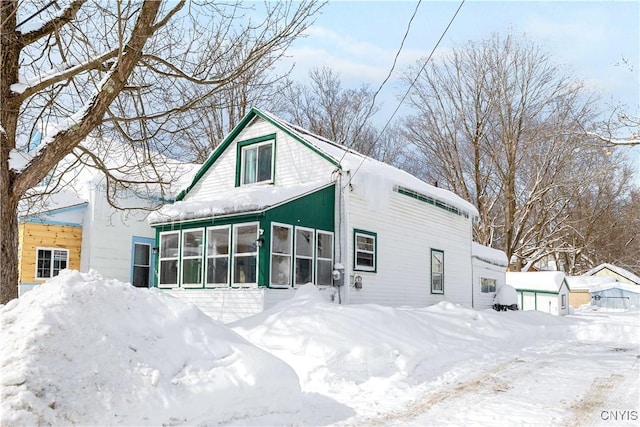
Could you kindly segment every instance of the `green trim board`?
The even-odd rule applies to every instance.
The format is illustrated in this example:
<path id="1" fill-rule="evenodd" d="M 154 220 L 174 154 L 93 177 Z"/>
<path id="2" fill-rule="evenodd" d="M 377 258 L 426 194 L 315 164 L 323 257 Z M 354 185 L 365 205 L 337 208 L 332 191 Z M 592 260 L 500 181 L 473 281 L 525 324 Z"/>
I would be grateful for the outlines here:
<path id="1" fill-rule="evenodd" d="M 430 281 L 429 286 L 431 294 L 440 295 L 445 295 L 445 269 L 444 252 L 443 250 L 431 248 L 430 253 Z M 434 254 L 441 254 L 442 271 L 440 272 L 441 276 L 441 282 L 442 290 L 440 291 L 434 291 L 433 274 L 434 274 L 433 267 L 433 262 Z"/>
<path id="2" fill-rule="evenodd" d="M 261 118 L 274 126 L 278 129 L 296 140 L 338 168 L 341 168 L 340 162 L 336 159 L 325 153 L 307 141 L 300 135 L 278 121 L 257 109 L 252 108 L 238 124 L 216 148 L 195 175 L 190 185 L 185 189 L 179 193 L 175 200 L 179 201 L 183 200 L 187 193 L 195 186 L 222 154 L 233 142 L 242 131 L 257 117 Z"/>

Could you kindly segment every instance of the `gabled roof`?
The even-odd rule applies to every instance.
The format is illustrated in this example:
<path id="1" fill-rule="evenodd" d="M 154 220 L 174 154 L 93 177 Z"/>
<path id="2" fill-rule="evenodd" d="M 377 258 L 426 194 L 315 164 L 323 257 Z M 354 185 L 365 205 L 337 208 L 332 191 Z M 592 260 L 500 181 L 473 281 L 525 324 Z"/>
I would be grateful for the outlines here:
<path id="1" fill-rule="evenodd" d="M 506 272 L 506 284 L 512 286 L 517 290 L 527 290 L 558 293 L 560 290 L 563 283 L 567 283 L 563 272 L 555 271 L 545 271 L 541 272 Z"/>
<path id="2" fill-rule="evenodd" d="M 366 156 L 340 144 L 331 141 L 285 121 L 269 113 L 253 108 L 214 151 L 196 174 L 190 186 L 180 193 L 177 197 L 178 202 L 191 190 L 235 139 L 242 130 L 258 117 L 268 122 L 283 132 L 312 150 L 339 169 L 350 172 L 353 185 L 364 185 L 368 182 L 373 181 L 377 183 L 384 181 L 392 187 L 429 199 L 434 199 L 437 204 L 452 208 L 474 216 L 478 215 L 477 209 L 470 203 L 450 191 L 432 186 L 404 171 Z"/>
<path id="3" fill-rule="evenodd" d="M 629 271 L 625 269 L 612 264 L 607 263 L 603 263 L 585 273 L 584 276 L 592 276 L 604 269 L 607 269 L 623 277 L 636 284 L 640 285 L 640 277 Z"/>

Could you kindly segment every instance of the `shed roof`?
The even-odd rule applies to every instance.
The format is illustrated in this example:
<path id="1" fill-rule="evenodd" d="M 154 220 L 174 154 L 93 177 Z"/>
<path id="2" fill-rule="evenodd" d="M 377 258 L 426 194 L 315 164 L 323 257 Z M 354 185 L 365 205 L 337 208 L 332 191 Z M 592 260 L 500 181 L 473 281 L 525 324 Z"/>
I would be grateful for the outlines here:
<path id="1" fill-rule="evenodd" d="M 603 263 L 585 273 L 584 276 L 592 276 L 604 269 L 607 269 L 635 283 L 636 284 L 640 285 L 640 276 L 637 275 L 621 267 L 611 264 L 607 263 Z"/>
<path id="2" fill-rule="evenodd" d="M 505 252 L 501 250 L 495 249 L 481 244 L 476 242 L 472 242 L 472 256 L 477 259 L 481 260 L 488 263 L 503 267 L 508 267 L 508 260 Z"/>
<path id="3" fill-rule="evenodd" d="M 565 273 L 556 271 L 544 271 L 540 272 L 506 272 L 506 283 L 512 286 L 517 290 L 524 290 L 522 289 L 546 292 L 559 292 L 563 282 L 566 283 L 565 278 Z"/>

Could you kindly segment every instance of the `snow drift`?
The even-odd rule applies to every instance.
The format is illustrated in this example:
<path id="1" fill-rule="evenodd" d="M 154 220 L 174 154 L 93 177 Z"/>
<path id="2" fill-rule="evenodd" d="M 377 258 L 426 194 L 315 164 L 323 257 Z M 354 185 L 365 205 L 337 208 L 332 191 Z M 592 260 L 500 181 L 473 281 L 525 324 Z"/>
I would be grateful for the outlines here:
<path id="1" fill-rule="evenodd" d="M 2 307 L 0 311 L 1 332 L 0 371 L 1 425 L 110 425 L 215 424 L 273 413 L 288 413 L 289 419 L 300 409 L 300 388 L 296 374 L 283 362 L 254 346 L 223 325 L 206 316 L 195 307 L 153 289 L 139 289 L 117 281 L 104 279 L 94 272 L 85 274 L 64 270 L 58 277 Z"/>

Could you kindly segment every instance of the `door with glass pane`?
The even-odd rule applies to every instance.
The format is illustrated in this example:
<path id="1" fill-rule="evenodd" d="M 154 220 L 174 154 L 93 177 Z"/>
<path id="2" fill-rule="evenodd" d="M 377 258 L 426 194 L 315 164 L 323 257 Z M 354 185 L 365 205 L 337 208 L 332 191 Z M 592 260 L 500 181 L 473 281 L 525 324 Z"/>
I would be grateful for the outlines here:
<path id="1" fill-rule="evenodd" d="M 150 287 L 152 283 L 151 281 L 153 268 L 152 267 L 152 247 L 154 243 L 153 239 L 134 237 L 132 248 L 132 262 L 131 283 L 136 287 Z"/>

